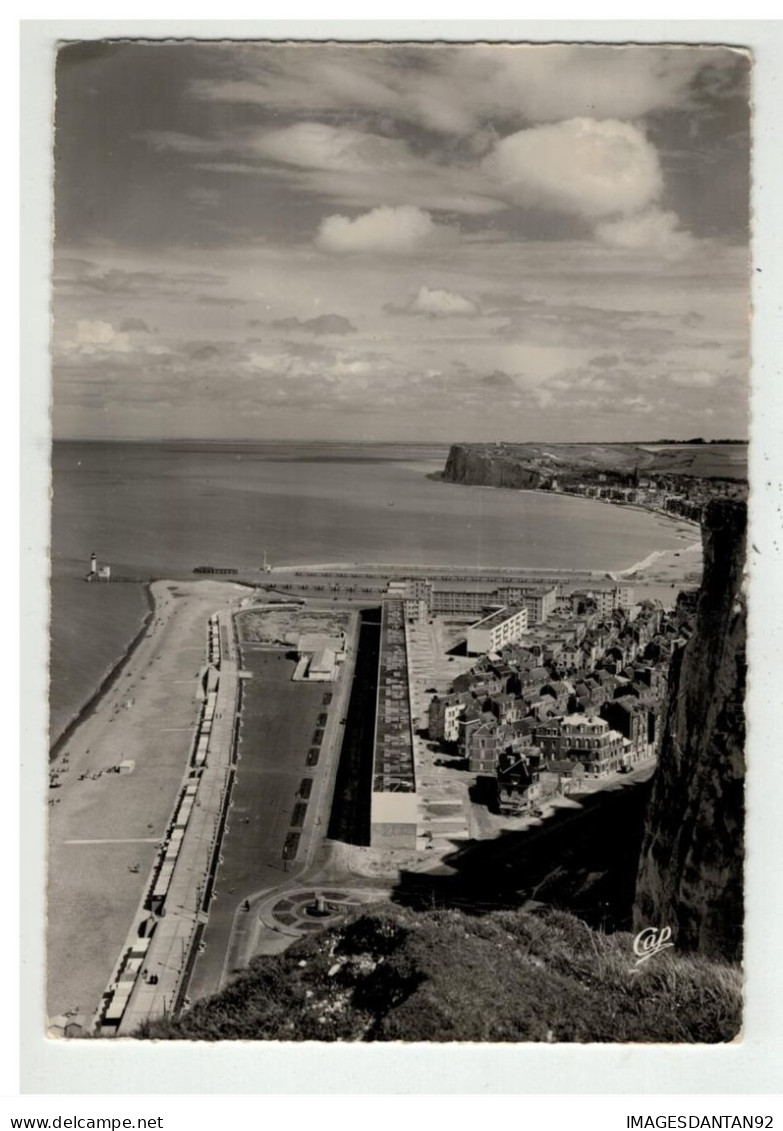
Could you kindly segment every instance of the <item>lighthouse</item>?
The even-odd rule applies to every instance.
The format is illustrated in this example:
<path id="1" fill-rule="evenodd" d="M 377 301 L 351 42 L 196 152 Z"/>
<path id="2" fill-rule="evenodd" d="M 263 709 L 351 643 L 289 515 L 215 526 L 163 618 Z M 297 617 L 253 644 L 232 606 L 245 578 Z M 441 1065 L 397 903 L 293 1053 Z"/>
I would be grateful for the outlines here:
<path id="1" fill-rule="evenodd" d="M 98 567 L 96 552 L 92 551 L 90 558 L 90 566 L 89 571 L 85 576 L 85 581 L 89 582 L 98 581 L 111 581 L 111 567 L 108 565 Z"/>

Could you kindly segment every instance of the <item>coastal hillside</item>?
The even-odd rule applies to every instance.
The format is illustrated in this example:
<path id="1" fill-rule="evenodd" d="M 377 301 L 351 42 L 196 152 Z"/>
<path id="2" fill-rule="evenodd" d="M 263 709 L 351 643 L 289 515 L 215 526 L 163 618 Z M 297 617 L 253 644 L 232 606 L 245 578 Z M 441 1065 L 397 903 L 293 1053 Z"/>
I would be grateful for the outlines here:
<path id="1" fill-rule="evenodd" d="M 747 450 L 745 445 L 715 445 L 707 444 L 659 446 L 614 444 L 500 443 L 458 443 L 451 446 L 442 476 L 444 481 L 472 485 L 534 489 L 549 486 L 555 478 L 561 485 L 602 474 L 612 477 L 632 477 L 636 475 L 683 475 L 707 478 L 745 479 L 747 475 Z"/>
<path id="2" fill-rule="evenodd" d="M 637 930 L 652 924 L 671 927 L 678 948 L 737 961 L 742 947 L 744 834 L 744 703 L 746 672 L 746 615 L 744 593 L 745 546 L 747 517 L 745 503 L 714 499 L 706 509 L 703 526 L 704 570 L 693 632 L 686 646 L 673 658 L 660 754 L 647 814 L 633 920 Z"/>
<path id="3" fill-rule="evenodd" d="M 164 1019 L 145 1025 L 138 1036 L 176 1040 L 395 1041 L 667 1042 L 714 1043 L 731 1041 L 740 1027 L 741 974 L 731 966 L 665 951 L 636 966 L 632 935 L 598 933 L 567 913 L 496 912 L 477 917 L 454 909 L 417 913 L 397 906 L 364 911 L 344 925 L 302 940 L 281 955 L 260 959 L 215 997 L 197 1003 L 176 1021 Z"/>

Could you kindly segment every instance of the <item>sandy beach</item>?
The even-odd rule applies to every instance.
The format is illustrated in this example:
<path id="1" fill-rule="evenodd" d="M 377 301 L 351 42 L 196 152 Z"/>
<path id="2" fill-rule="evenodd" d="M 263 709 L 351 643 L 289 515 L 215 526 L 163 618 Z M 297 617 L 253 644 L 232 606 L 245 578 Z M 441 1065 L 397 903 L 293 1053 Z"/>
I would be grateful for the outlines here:
<path id="1" fill-rule="evenodd" d="M 47 1011 L 50 1016 L 71 1011 L 89 1015 L 96 1009 L 143 892 L 187 764 L 197 716 L 197 678 L 205 656 L 205 622 L 209 615 L 247 592 L 230 583 L 213 581 L 186 582 L 158 581 L 151 586 L 155 609 L 146 633 L 105 694 L 81 720 L 50 766 L 53 784 L 49 791 L 48 979 Z M 132 773 L 115 773 L 111 768 L 126 759 L 135 762 Z"/>
<path id="2" fill-rule="evenodd" d="M 50 760 L 54 760 L 67 745 L 69 739 L 76 729 L 88 716 L 104 696 L 108 694 L 146 635 L 155 613 L 155 605 L 150 584 L 144 586 L 144 593 L 148 608 L 143 617 L 137 631 L 121 654 L 116 656 L 107 666 L 99 682 L 85 699 L 66 719 L 62 717 L 62 711 L 58 710 L 50 694 Z M 99 589 L 93 587 L 92 592 L 104 593 L 106 587 Z M 55 654 L 55 643 L 52 638 L 51 645 L 53 658 Z"/>
<path id="3" fill-rule="evenodd" d="M 657 599 L 668 605 L 673 605 L 680 590 L 696 587 L 700 584 L 703 565 L 702 549 L 699 526 L 695 524 L 684 524 L 679 528 L 683 547 L 677 550 L 657 551 L 649 555 L 645 560 L 625 570 L 613 573 L 617 581 L 633 585 L 636 599 Z"/>

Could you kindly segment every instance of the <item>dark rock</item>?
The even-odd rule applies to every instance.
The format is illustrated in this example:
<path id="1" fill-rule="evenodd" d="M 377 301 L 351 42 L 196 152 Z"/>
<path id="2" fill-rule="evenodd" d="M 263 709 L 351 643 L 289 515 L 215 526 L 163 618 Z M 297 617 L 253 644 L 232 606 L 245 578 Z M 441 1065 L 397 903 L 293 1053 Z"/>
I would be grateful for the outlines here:
<path id="1" fill-rule="evenodd" d="M 741 956 L 743 915 L 745 680 L 746 613 L 743 586 L 747 516 L 745 503 L 720 499 L 708 504 L 703 524 L 704 572 L 691 638 L 673 657 L 660 756 L 648 809 L 636 891 L 634 929 L 671 926 L 676 949 L 735 960 Z"/>
<path id="2" fill-rule="evenodd" d="M 536 470 L 527 466 L 519 457 L 500 447 L 496 448 L 462 444 L 453 444 L 450 449 L 443 477 L 444 481 L 472 485 L 534 489 L 540 487 L 547 477 Z"/>

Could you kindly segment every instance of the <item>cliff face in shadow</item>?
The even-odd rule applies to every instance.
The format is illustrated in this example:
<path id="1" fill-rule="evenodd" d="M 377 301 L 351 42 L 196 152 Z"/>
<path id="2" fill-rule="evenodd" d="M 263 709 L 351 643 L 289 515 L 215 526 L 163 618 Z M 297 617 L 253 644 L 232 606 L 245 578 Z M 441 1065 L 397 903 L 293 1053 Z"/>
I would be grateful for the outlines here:
<path id="1" fill-rule="evenodd" d="M 743 583 L 747 516 L 745 503 L 715 500 L 708 506 L 703 527 L 704 573 L 692 637 L 672 663 L 661 750 L 647 814 L 634 906 L 634 929 L 671 926 L 676 949 L 736 960 L 742 951 L 744 830 L 744 715 L 746 622 Z"/>
<path id="2" fill-rule="evenodd" d="M 540 487 L 546 476 L 533 468 L 526 466 L 518 457 L 499 448 L 485 448 L 475 445 L 453 444 L 450 449 L 443 477 L 444 481 L 470 485 L 535 489 Z"/>

